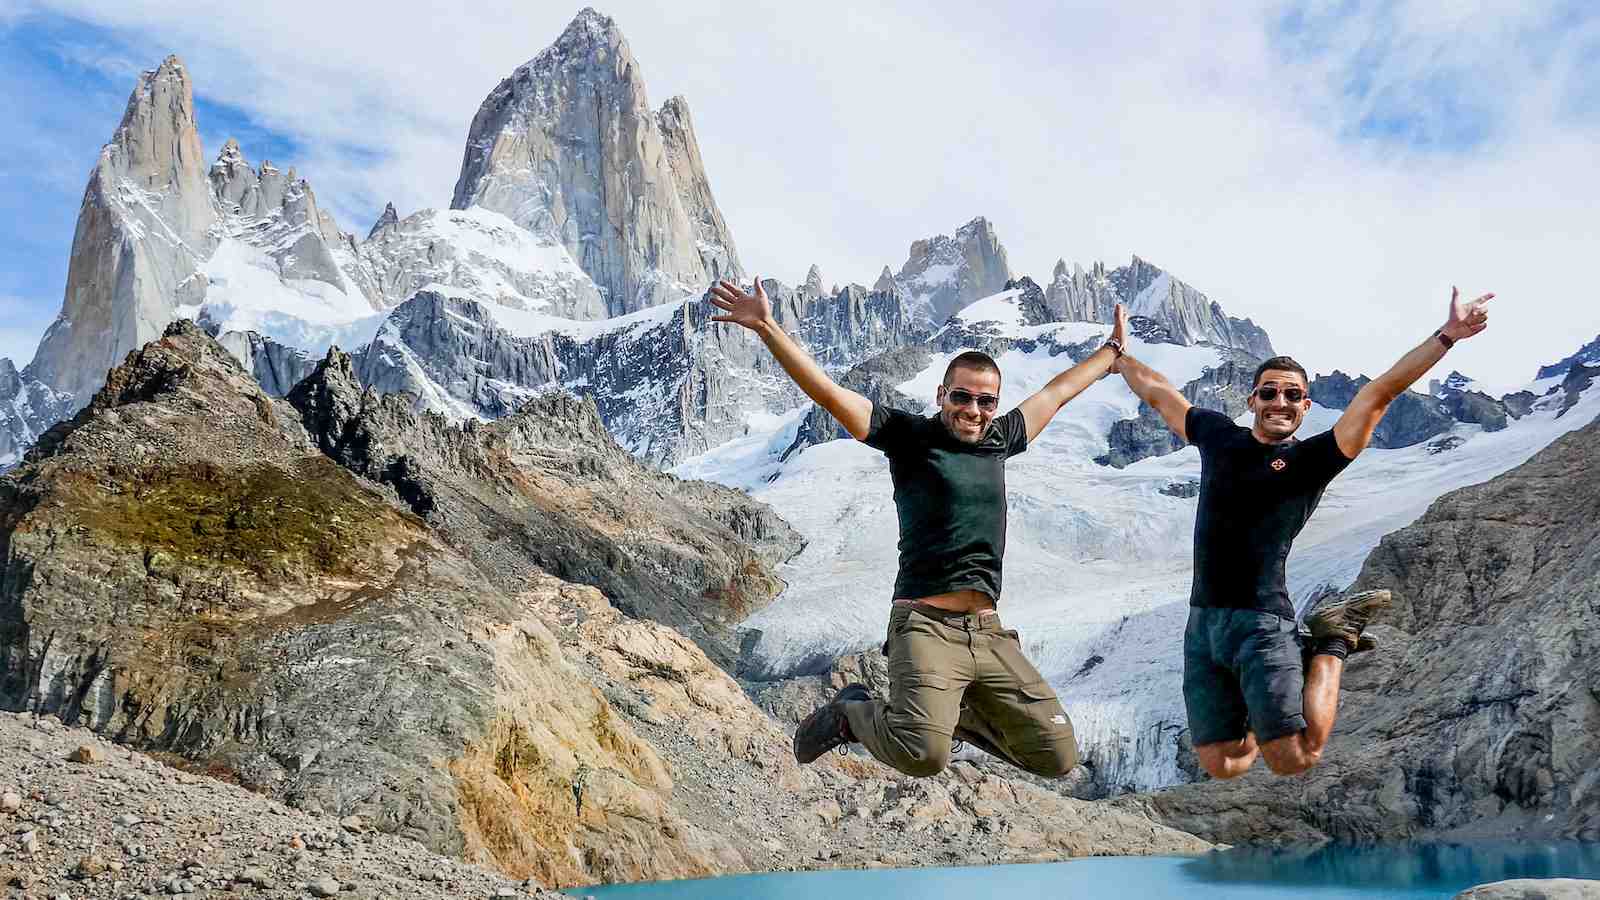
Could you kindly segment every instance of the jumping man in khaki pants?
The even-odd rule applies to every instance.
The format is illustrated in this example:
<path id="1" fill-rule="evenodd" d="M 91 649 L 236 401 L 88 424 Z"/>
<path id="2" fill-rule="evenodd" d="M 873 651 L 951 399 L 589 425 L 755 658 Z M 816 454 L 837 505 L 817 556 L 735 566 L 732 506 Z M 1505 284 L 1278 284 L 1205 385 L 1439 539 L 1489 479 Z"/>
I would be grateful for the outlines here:
<path id="1" fill-rule="evenodd" d="M 875 699 L 861 685 L 849 685 L 800 723 L 793 742 L 796 758 L 807 764 L 841 743 L 860 742 L 875 758 L 911 776 L 933 776 L 948 764 L 953 739 L 968 741 L 1032 773 L 1054 777 L 1076 766 L 1077 750 L 1071 725 L 1052 689 L 1022 654 L 1016 632 L 1002 629 L 995 609 L 1000 593 L 1006 522 L 1005 460 L 1023 451 L 1066 403 L 1108 372 L 1121 352 L 1125 317 L 1118 306 L 1117 324 L 1108 343 L 1003 416 L 997 416 L 1002 377 L 992 357 L 974 351 L 954 357 L 937 392 L 938 415 L 922 417 L 875 405 L 865 397 L 837 385 L 776 323 L 759 277 L 751 294 L 724 280 L 713 287 L 710 302 L 726 313 L 712 320 L 736 323 L 756 333 L 799 387 L 856 438 L 884 452 L 889 460 L 899 524 L 899 568 L 885 651 L 889 657 L 890 697 Z"/>

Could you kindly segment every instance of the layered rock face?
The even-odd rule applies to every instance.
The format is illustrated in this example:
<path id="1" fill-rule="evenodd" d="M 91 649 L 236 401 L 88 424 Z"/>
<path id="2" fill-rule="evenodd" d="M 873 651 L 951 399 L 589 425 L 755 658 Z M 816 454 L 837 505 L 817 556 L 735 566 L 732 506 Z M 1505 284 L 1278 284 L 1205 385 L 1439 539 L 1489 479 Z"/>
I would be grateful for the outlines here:
<path id="1" fill-rule="evenodd" d="M 383 307 L 395 307 L 424 290 L 450 290 L 499 305 L 566 319 L 603 319 L 609 314 L 601 290 L 557 241 L 530 233 L 502 215 L 486 209 L 448 210 L 425 209 L 400 220 L 390 205 L 374 226 L 367 240 L 356 248 L 358 272 L 372 283 Z"/>
<path id="2" fill-rule="evenodd" d="M 347 270 L 353 269 L 355 243 L 352 237 L 341 232 L 331 216 L 320 209 L 311 186 L 291 168 L 286 173 L 267 160 L 252 168 L 236 140 L 227 140 L 207 176 L 221 214 L 219 235 L 244 243 L 270 259 L 274 275 L 282 282 L 317 282 L 337 292 L 372 302 L 378 292 L 368 279 L 353 279 Z M 247 302 L 212 293 L 211 303 Z M 230 273 L 218 273 L 213 279 L 226 279 Z"/>
<path id="3" fill-rule="evenodd" d="M 1543 379 L 1564 375 L 1576 366 L 1583 365 L 1593 366 L 1600 365 L 1600 336 L 1569 356 L 1551 365 L 1539 367 L 1536 378 Z"/>
<path id="4" fill-rule="evenodd" d="M 1238 319 L 1225 315 L 1220 306 L 1201 292 L 1135 255 L 1129 265 L 1110 270 L 1099 261 L 1087 271 L 1077 265 L 1069 272 L 1064 259 L 1057 262 L 1043 300 L 1053 320 L 1112 323 L 1115 303 L 1123 303 L 1131 316 L 1145 317 L 1163 328 L 1173 343 L 1184 345 L 1203 343 L 1236 349 L 1261 360 L 1275 355 L 1265 331 L 1248 319 Z"/>
<path id="5" fill-rule="evenodd" d="M 739 865 L 739 851 L 672 810 L 671 778 L 660 758 L 564 658 L 538 606 L 564 591 L 585 590 L 541 574 L 510 594 L 407 509 L 320 452 L 300 424 L 300 411 L 265 396 L 229 356 L 192 325 L 181 322 L 123 366 L 76 420 L 58 427 L 17 474 L 1 480 L 0 705 L 54 714 L 140 747 L 173 751 L 295 805 L 363 816 L 380 829 L 411 837 L 440 852 L 489 858 L 503 869 L 562 883 L 706 874 Z M 505 804 L 539 827 L 505 836 L 514 819 Z"/>
<path id="6" fill-rule="evenodd" d="M 737 491 L 703 482 L 686 482 L 647 467 L 613 441 L 592 402 L 560 393 L 543 396 L 493 423 L 459 428 L 437 414 L 416 412 L 406 397 L 363 390 L 349 356 L 335 351 L 286 398 L 300 411 L 306 430 L 328 455 L 371 482 L 390 485 L 411 510 L 510 593 L 540 571 L 605 590 L 627 614 L 670 624 L 696 641 L 721 663 L 731 664 L 736 648 L 730 628 L 769 601 L 783 587 L 772 570 L 803 548 L 803 540 L 768 508 Z"/>
<path id="7" fill-rule="evenodd" d="M 1593 762 L 1600 754 L 1600 647 L 1589 625 L 1600 610 L 1600 425 L 1598 421 L 1559 439 L 1522 466 L 1486 483 L 1443 495 L 1417 523 L 1385 537 L 1368 559 L 1354 588 L 1390 587 L 1397 604 L 1377 628 L 1380 650 L 1357 658 L 1346 673 L 1340 721 L 1321 764 L 1304 778 L 1273 779 L 1258 770 L 1237 782 L 1178 787 L 1138 801 L 1174 825 L 1225 842 L 1306 840 L 1392 840 L 1418 836 L 1505 835 L 1600 839 L 1600 788 Z"/>
<path id="8" fill-rule="evenodd" d="M 1014 276 L 992 225 L 984 218 L 978 217 L 959 228 L 953 236 L 941 235 L 915 241 L 910 246 L 907 260 L 894 278 L 914 315 L 930 330 L 973 301 L 999 292 Z"/>
<path id="9" fill-rule="evenodd" d="M 10 359 L 0 357 L 0 473 L 21 461 L 24 453 L 50 425 L 71 414 L 73 410 L 72 394 L 58 394 L 37 380 L 19 372 Z"/>
<path id="10" fill-rule="evenodd" d="M 357 354 L 356 365 L 363 382 L 384 392 L 406 391 L 416 396 L 420 407 L 444 411 L 455 418 L 504 416 L 539 394 L 561 387 L 592 397 L 609 432 L 631 452 L 657 465 L 670 465 L 743 433 L 749 414 L 791 410 L 803 397 L 764 347 L 742 328 L 709 322 L 715 308 L 698 299 L 647 310 L 593 325 L 526 322 L 500 309 L 468 299 L 425 291 L 395 309 L 371 343 Z M 777 282 L 766 282 L 779 322 L 831 368 L 841 369 L 906 341 L 908 324 L 897 294 L 846 286 L 835 297 L 810 300 Z"/>
<path id="11" fill-rule="evenodd" d="M 451 206 L 457 210 L 477 205 L 503 214 L 534 233 L 556 237 L 604 292 L 611 315 L 625 314 L 703 290 L 714 278 L 742 276 L 731 238 L 711 196 L 685 103 L 676 97 L 657 114 L 651 111 L 637 61 L 613 20 L 585 8 L 552 46 L 518 69 L 490 93 L 474 118 Z"/>
<path id="12" fill-rule="evenodd" d="M 159 336 L 179 304 L 198 302 L 204 295 L 204 279 L 195 275 L 215 243 L 209 232 L 219 217 L 208 183 L 193 111 L 192 86 L 187 71 L 176 57 L 169 57 L 157 70 L 142 73 L 114 137 L 102 150 L 85 192 L 74 237 L 62 311 L 46 333 L 25 375 L 58 395 L 69 395 L 73 409 L 87 402 L 111 367 L 130 351 Z"/>

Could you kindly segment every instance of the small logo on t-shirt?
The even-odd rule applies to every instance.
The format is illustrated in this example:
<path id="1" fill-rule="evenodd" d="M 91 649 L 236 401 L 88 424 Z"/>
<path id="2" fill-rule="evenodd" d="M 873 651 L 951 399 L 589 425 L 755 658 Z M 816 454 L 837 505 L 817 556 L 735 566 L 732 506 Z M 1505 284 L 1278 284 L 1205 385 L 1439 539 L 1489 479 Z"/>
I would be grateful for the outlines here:
<path id="1" fill-rule="evenodd" d="M 1270 467 L 1275 471 L 1281 471 L 1286 468 L 1287 462 L 1281 458 L 1277 458 L 1270 463 Z"/>

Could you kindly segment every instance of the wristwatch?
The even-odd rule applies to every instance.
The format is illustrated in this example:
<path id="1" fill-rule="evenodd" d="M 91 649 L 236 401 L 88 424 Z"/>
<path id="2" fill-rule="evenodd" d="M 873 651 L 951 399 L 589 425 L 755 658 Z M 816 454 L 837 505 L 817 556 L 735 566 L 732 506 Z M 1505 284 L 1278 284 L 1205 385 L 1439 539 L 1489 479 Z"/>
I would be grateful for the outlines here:
<path id="1" fill-rule="evenodd" d="M 1446 349 L 1451 349 L 1456 341 L 1443 333 L 1442 329 L 1435 332 L 1435 336 Z"/>
<path id="2" fill-rule="evenodd" d="M 1121 341 L 1115 338 L 1108 338 L 1104 346 L 1111 348 L 1117 357 L 1122 357 L 1125 352 Z"/>

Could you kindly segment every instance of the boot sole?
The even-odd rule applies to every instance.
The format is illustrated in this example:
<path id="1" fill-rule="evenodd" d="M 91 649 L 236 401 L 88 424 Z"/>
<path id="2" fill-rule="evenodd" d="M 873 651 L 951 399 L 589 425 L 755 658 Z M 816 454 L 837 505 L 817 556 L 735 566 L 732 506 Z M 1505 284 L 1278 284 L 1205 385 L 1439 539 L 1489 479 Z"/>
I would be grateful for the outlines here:
<path id="1" fill-rule="evenodd" d="M 1361 618 L 1363 630 L 1375 614 L 1391 605 L 1392 601 L 1392 592 L 1388 589 L 1377 589 L 1358 592 L 1329 603 L 1318 609 L 1307 621 L 1309 627 L 1312 618 L 1328 617 L 1342 623 L 1354 617 Z M 1311 631 L 1315 636 L 1315 628 Z"/>

